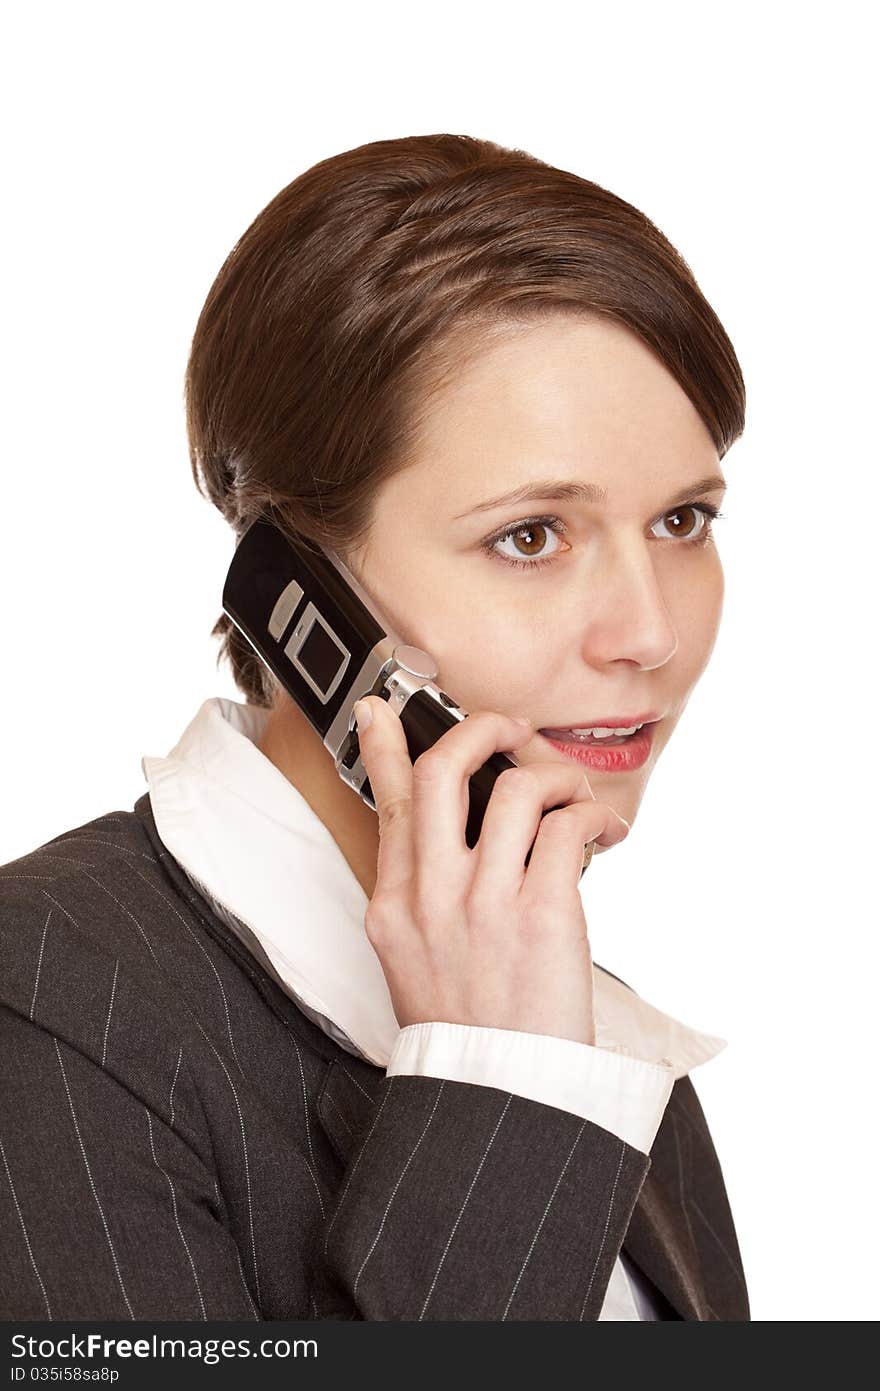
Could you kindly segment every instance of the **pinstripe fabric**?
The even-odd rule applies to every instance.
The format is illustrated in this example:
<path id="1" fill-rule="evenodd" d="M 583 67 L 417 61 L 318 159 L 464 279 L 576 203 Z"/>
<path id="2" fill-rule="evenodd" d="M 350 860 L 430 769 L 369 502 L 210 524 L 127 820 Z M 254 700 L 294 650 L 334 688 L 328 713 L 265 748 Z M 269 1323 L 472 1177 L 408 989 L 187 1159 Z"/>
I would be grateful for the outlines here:
<path id="1" fill-rule="evenodd" d="M 569 1112 L 492 1088 L 421 1076 L 394 1076 L 346 1051 L 302 1012 L 212 910 L 160 842 L 146 794 L 128 811 L 116 811 L 70 830 L 0 871 L 0 1317 L 28 1319 L 388 1319 L 596 1320 L 619 1251 L 649 1279 L 668 1318 L 746 1320 L 750 1313 L 738 1246 L 717 1157 L 691 1080 L 678 1078 L 649 1158 L 604 1129 Z"/>

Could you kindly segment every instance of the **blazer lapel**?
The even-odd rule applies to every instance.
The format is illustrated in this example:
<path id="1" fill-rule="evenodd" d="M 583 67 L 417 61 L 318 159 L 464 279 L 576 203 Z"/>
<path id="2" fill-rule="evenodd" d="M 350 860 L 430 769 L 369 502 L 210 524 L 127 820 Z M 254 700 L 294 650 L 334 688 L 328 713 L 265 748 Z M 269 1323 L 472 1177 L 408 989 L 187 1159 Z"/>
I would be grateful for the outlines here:
<path id="1" fill-rule="evenodd" d="M 699 1277 L 699 1257 L 683 1221 L 680 1205 L 671 1203 L 668 1193 L 655 1175 L 651 1166 L 632 1214 L 624 1245 L 626 1253 L 669 1303 L 681 1319 L 691 1321 L 713 1320 L 716 1316 L 706 1301 Z"/>
<path id="2" fill-rule="evenodd" d="M 384 1077 L 384 1071 L 351 1055 L 331 1062 L 317 1099 L 316 1108 L 320 1123 L 332 1147 L 343 1166 L 347 1166 L 375 1118 L 378 1086 Z"/>

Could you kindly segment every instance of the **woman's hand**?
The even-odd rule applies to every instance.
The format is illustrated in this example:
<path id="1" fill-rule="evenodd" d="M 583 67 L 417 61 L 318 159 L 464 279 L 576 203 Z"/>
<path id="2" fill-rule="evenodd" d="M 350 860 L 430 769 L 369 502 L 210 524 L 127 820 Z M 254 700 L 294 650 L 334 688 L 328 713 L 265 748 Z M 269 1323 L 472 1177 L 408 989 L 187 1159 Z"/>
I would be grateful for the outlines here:
<path id="1" fill-rule="evenodd" d="M 365 915 L 365 930 L 381 964 L 399 1026 L 434 1021 L 512 1029 L 595 1044 L 591 949 L 578 887 L 585 843 L 594 840 L 607 847 L 624 840 L 630 827 L 612 808 L 597 801 L 580 766 L 543 760 L 503 771 L 494 784 L 477 844 L 471 849 L 465 841 L 470 777 L 494 752 L 514 750 L 532 738 L 532 728 L 497 712 L 470 713 L 411 764 L 401 720 L 380 696 L 364 700 L 374 715 L 369 727 L 358 726 L 360 750 L 378 812 L 380 838 L 376 886 Z M 523 861 L 535 841 L 527 870 Z"/>

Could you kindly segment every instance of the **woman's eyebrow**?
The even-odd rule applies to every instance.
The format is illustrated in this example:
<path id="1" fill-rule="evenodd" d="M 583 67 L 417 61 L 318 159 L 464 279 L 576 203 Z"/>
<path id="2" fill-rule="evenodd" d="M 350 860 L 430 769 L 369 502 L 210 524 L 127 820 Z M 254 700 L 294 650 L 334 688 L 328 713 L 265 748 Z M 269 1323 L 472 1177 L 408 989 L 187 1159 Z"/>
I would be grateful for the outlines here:
<path id="1" fill-rule="evenodd" d="M 576 501 L 593 504 L 607 502 L 607 490 L 591 483 L 566 480 L 540 480 L 534 484 L 526 485 L 478 504 L 454 516 L 453 521 L 477 512 L 490 510 L 501 506 L 539 500 L 557 500 Z M 666 507 L 673 507 L 692 498 L 702 496 L 717 490 L 726 490 L 727 483 L 721 476 L 713 475 L 703 478 L 677 492 L 667 503 Z"/>

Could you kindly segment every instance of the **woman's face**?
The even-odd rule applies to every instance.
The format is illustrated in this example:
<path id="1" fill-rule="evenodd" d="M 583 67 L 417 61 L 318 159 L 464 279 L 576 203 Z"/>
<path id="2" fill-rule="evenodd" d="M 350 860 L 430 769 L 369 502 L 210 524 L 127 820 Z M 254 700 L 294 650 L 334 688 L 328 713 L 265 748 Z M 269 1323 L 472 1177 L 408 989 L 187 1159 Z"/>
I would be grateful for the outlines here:
<path id="1" fill-rule="evenodd" d="M 401 639 L 428 651 L 439 665 L 437 683 L 470 713 L 485 709 L 530 717 L 536 729 L 597 726 L 649 713 L 658 715 L 650 755 L 641 767 L 619 771 L 584 769 L 595 794 L 632 824 L 648 779 L 711 655 L 723 603 L 723 568 L 699 504 L 720 506 L 724 483 L 707 489 L 703 480 L 720 474 L 717 450 L 697 412 L 679 385 L 634 333 L 604 320 L 561 316 L 496 338 L 431 403 L 417 463 L 388 480 L 379 491 L 368 546 L 347 560 Z M 517 762 L 566 760 L 568 756 L 537 734 L 516 752 Z M 606 492 L 605 501 L 554 498 L 548 480 L 594 485 Z M 484 506 L 499 495 L 540 482 L 539 497 Z"/>

